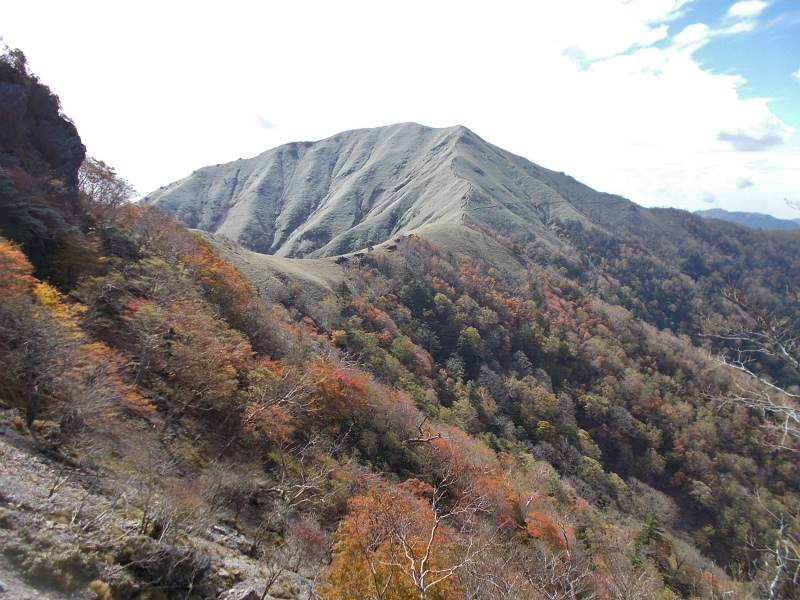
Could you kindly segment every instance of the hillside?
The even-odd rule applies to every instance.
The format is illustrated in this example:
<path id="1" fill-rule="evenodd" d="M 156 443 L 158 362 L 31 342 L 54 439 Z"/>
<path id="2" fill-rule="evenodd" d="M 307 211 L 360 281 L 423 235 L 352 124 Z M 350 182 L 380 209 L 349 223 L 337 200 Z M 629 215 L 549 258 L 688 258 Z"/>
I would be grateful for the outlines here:
<path id="1" fill-rule="evenodd" d="M 247 168 L 215 167 L 168 188 L 186 188 L 171 208 L 166 190 L 157 202 L 194 226 L 217 219 L 216 233 L 191 231 L 152 205 L 126 204 L 130 187 L 101 161 L 89 158 L 68 178 L 72 204 L 26 185 L 33 173 L 1 169 L 0 203 L 34 217 L 42 205 L 66 223 L 44 253 L 31 241 L 0 238 L 0 586 L 3 596 L 160 600 L 169 598 L 478 599 L 636 599 L 797 598 L 800 561 L 800 471 L 798 467 L 798 275 L 795 265 L 800 239 L 796 232 L 761 232 L 670 210 L 647 210 L 495 148 L 463 128 L 440 130 L 403 125 L 347 133 L 322 142 L 291 145 L 264 154 Z M 256 232 L 275 254 L 253 253 L 232 241 L 257 207 Z M 225 171 L 231 205 L 199 193 L 225 183 L 210 176 Z M 28 85 L 39 83 L 6 56 L 3 63 Z M 20 128 L 20 148 L 31 142 Z"/>

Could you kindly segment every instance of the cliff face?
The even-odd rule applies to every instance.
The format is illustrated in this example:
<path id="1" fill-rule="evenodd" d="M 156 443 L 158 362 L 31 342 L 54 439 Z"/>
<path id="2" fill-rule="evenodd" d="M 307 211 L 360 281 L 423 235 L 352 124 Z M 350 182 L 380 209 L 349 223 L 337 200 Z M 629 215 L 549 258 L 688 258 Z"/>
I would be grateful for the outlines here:
<path id="1" fill-rule="evenodd" d="M 0 166 L 10 171 L 17 170 L 25 172 L 34 179 L 46 179 L 51 184 L 61 188 L 61 193 L 70 196 L 77 195 L 77 172 L 85 156 L 85 148 L 74 124 L 61 114 L 58 97 L 25 70 L 23 61 L 9 59 L 0 61 Z"/>
<path id="2" fill-rule="evenodd" d="M 43 269 L 48 261 L 63 245 L 63 241 L 70 233 L 80 229 L 82 217 L 78 201 L 78 172 L 86 152 L 74 124 L 61 113 L 58 98 L 34 76 L 27 72 L 23 54 L 16 50 L 0 56 L 0 235 L 21 243 L 41 277 L 47 274 Z"/>

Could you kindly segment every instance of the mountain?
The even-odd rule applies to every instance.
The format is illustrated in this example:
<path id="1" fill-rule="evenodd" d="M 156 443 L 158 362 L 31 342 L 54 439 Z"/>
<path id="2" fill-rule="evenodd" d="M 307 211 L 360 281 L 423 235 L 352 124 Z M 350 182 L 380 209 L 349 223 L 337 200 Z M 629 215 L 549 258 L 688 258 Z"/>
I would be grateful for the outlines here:
<path id="1" fill-rule="evenodd" d="M 320 257 L 356 251 L 431 224 L 460 224 L 469 218 L 492 227 L 527 233 L 555 241 L 548 227 L 553 220 L 583 220 L 582 215 L 554 189 L 552 182 L 562 176 L 489 144 L 464 127 L 435 129 L 407 123 L 385 127 L 351 131 L 317 142 L 292 143 L 267 151 L 252 159 L 199 169 L 190 176 L 145 196 L 142 203 L 155 205 L 189 226 L 229 237 L 254 251 L 288 257 Z"/>
<path id="2" fill-rule="evenodd" d="M 694 253 L 730 255 L 730 249 L 717 248 L 720 236 L 748 234 L 676 209 L 646 209 L 622 197 L 596 191 L 565 174 L 549 170 L 491 144 L 462 126 L 434 130 L 411 122 L 384 127 L 349 131 L 321 141 L 290 143 L 245 160 L 199 169 L 189 176 L 148 194 L 141 203 L 156 206 L 188 226 L 228 238 L 255 252 L 293 258 L 334 256 L 363 250 L 424 229 L 427 239 L 459 237 L 464 225 L 492 236 L 500 235 L 521 245 L 535 241 L 569 254 L 575 245 L 614 239 L 635 240 L 662 259 L 685 261 Z M 571 239 L 565 240 L 558 230 L 568 226 Z"/>
<path id="3" fill-rule="evenodd" d="M 800 228 L 800 218 L 791 220 L 783 219 L 779 219 L 767 214 L 751 212 L 732 212 L 717 208 L 712 209 L 694 211 L 694 214 L 698 215 L 704 218 L 709 218 L 718 219 L 744 225 L 751 228 L 758 229 L 791 229 Z"/>

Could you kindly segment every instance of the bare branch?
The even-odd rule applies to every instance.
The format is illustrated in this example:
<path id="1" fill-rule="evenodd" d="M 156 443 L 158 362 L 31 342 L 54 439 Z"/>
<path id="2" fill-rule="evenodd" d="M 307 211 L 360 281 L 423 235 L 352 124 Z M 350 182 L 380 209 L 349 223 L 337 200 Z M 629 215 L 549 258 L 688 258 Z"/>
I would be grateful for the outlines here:
<path id="1" fill-rule="evenodd" d="M 404 440 L 405 443 L 412 444 L 423 444 L 432 442 L 433 440 L 442 439 L 442 435 L 439 431 L 434 435 L 429 431 L 423 429 L 428 418 L 426 415 L 423 419 L 416 427 L 419 433 L 417 437 Z"/>

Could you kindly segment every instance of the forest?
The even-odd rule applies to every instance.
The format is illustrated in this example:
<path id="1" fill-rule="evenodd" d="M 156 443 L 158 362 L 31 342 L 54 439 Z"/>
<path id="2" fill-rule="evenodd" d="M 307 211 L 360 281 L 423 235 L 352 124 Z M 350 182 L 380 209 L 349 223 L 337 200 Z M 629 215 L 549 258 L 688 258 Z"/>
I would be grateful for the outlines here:
<path id="1" fill-rule="evenodd" d="M 799 364 L 797 233 L 749 231 L 734 225 L 707 226 L 694 216 L 692 241 L 671 245 L 636 223 L 603 231 L 573 222 L 551 224 L 570 251 L 471 222 L 472 228 L 513 251 L 520 267 L 510 270 L 411 234 L 389 247 L 337 260 L 343 283 L 319 303 L 290 281 L 280 298 L 261 297 L 241 272 L 221 257 L 213 243 L 152 207 L 129 203 L 135 192 L 112 167 L 90 156 L 67 162 L 42 125 L 15 106 L 3 108 L 0 179 L 0 397 L 5 440 L 24 440 L 61 475 L 49 487 L 52 498 L 67 481 L 108 499 L 107 506 L 78 505 L 66 514 L 39 512 L 0 491 L 0 551 L 6 564 L 40 590 L 106 599 L 215 598 L 245 582 L 259 598 L 389 599 L 800 598 L 800 474 L 797 469 Z M 243 582 L 216 564 L 201 540 L 216 527 L 240 536 L 235 551 L 259 566 L 258 574 Z M 23 55 L 12 52 L 0 59 L 0 84 L 21 88 L 40 112 L 58 99 L 25 68 Z M 616 217 L 596 206 L 585 211 L 600 225 Z"/>

